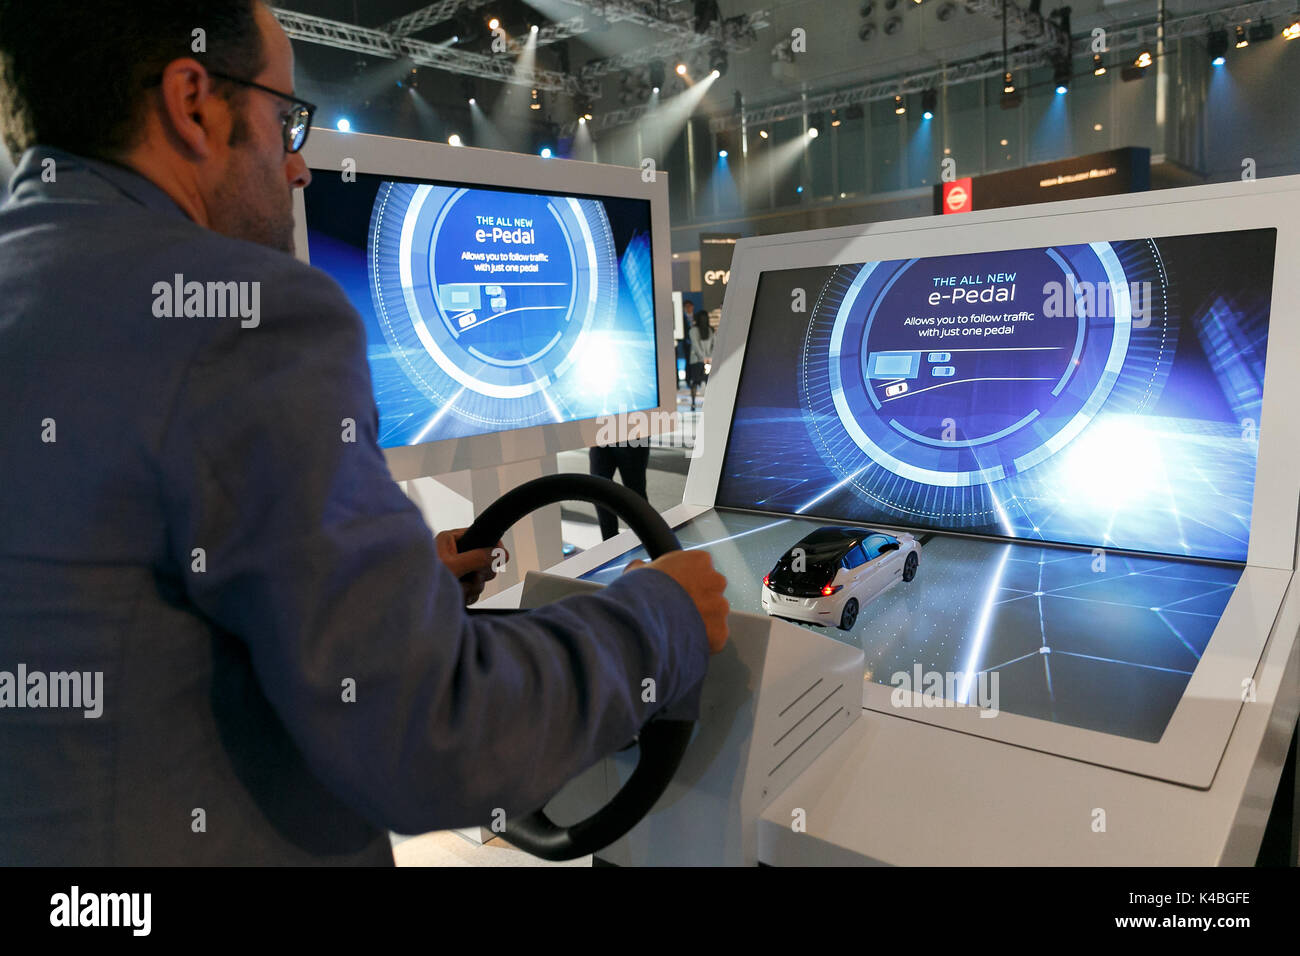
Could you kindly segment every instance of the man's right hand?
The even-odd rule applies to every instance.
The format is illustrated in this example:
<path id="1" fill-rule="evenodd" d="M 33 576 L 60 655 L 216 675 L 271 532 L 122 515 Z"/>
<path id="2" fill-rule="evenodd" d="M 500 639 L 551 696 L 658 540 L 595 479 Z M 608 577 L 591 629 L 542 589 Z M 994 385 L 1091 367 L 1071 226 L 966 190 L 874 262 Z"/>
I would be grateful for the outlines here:
<path id="1" fill-rule="evenodd" d="M 728 637 L 728 618 L 730 606 L 723 594 L 728 580 L 713 565 L 710 555 L 702 550 L 668 552 L 649 564 L 639 560 L 629 563 L 624 572 L 643 567 L 653 568 L 673 578 L 690 596 L 703 620 L 711 653 L 716 654 L 722 650 Z"/>

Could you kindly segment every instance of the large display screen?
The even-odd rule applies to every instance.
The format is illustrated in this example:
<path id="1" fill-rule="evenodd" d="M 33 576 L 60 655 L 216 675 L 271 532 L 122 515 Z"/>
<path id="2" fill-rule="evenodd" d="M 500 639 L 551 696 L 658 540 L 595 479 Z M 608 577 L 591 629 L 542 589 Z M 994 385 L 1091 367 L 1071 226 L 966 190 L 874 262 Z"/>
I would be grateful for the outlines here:
<path id="1" fill-rule="evenodd" d="M 304 194 L 311 262 L 339 282 L 365 322 L 382 447 L 394 447 L 655 408 L 658 400 L 649 201 L 635 199 L 554 194 L 357 174 L 345 177 L 336 171 L 318 171 Z"/>
<path id="2" fill-rule="evenodd" d="M 1260 229 L 770 271 L 761 275 L 716 502 L 719 506 L 1233 562 L 1246 561 L 1261 413 L 1276 229 Z"/>

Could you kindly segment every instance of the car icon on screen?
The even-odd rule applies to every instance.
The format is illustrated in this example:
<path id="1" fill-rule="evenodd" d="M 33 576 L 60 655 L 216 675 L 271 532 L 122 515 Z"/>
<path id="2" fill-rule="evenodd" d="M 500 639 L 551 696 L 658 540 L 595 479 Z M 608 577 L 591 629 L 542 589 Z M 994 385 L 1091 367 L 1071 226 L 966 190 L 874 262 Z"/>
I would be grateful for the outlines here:
<path id="1" fill-rule="evenodd" d="M 893 397 L 905 393 L 908 389 L 908 384 L 905 382 L 897 382 L 886 387 L 885 391 L 886 397 Z"/>
<path id="2" fill-rule="evenodd" d="M 932 368 L 932 374 L 937 377 L 950 377 L 955 375 L 955 368 L 952 366 L 936 366 Z"/>
<path id="3" fill-rule="evenodd" d="M 929 352 L 926 360 L 931 363 L 944 363 L 951 360 L 951 355 L 947 352 Z"/>
<path id="4" fill-rule="evenodd" d="M 850 631 L 864 606 L 901 581 L 912 582 L 919 564 L 920 544 L 913 535 L 903 532 L 894 535 L 858 527 L 825 526 L 807 535 L 783 555 L 763 580 L 762 607 L 768 615 L 824 626 L 832 625 Z"/>

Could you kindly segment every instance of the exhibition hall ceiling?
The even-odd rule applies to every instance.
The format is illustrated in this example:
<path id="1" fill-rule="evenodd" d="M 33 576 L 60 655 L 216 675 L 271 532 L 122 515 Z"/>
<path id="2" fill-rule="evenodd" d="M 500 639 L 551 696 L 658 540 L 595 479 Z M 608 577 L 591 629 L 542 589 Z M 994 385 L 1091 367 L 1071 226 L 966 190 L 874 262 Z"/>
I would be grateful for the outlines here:
<path id="1" fill-rule="evenodd" d="M 621 68 L 604 70 L 585 93 L 574 85 L 564 93 L 578 99 L 590 98 L 601 113 L 633 104 L 653 59 L 667 61 L 669 93 L 677 82 L 672 67 L 686 61 L 692 77 L 703 77 L 714 67 L 719 26 L 727 32 L 726 62 L 700 108 L 706 112 L 729 112 L 738 91 L 750 107 L 960 61 L 1002 49 L 1001 0 L 716 0 L 442 0 L 434 4 L 408 0 L 281 0 L 276 9 L 447 45 L 453 35 L 471 30 L 480 36 L 459 39 L 453 50 L 490 55 L 492 38 L 484 24 L 497 16 L 508 37 L 525 37 L 532 22 L 541 25 L 535 68 L 573 77 L 612 57 Z M 1072 0 L 1070 31 L 1077 38 L 1097 27 L 1112 29 L 1155 20 L 1157 0 Z M 299 40 L 300 59 L 309 73 L 323 81 L 346 82 L 336 65 L 356 58 L 358 51 L 322 50 L 319 39 L 310 43 Z M 1032 10 L 1031 0 L 1011 0 L 1012 24 L 1008 39 L 1011 48 L 1045 42 L 1044 29 L 1030 16 L 1028 29 L 1016 30 L 1016 18 Z M 1167 0 L 1166 17 L 1174 18 L 1197 12 L 1235 10 L 1226 0 Z M 442 83 L 447 102 L 462 98 L 459 84 Z M 1066 4 L 1045 0 L 1038 5 L 1044 18 Z M 801 30 L 802 48 L 790 50 L 791 41 Z"/>

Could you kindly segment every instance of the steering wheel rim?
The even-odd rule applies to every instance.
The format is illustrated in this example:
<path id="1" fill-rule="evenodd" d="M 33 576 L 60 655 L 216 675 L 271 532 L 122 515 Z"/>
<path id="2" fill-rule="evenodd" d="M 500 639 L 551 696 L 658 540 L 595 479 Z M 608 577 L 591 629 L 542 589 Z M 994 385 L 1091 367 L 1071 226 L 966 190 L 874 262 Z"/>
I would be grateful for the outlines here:
<path id="1" fill-rule="evenodd" d="M 627 834 L 652 808 L 665 791 L 682 760 L 694 728 L 694 721 L 651 718 L 638 734 L 641 754 L 631 777 L 606 805 L 586 819 L 565 827 L 554 823 L 541 808 L 515 820 L 507 819 L 505 834 L 515 846 L 540 858 L 560 862 L 595 853 Z M 682 548 L 674 533 L 645 499 L 610 480 L 589 475 L 559 474 L 533 479 L 506 493 L 481 513 L 456 543 L 460 552 L 493 546 L 519 519 L 544 506 L 570 500 L 582 500 L 608 509 L 624 520 L 641 541 L 651 559 Z"/>

